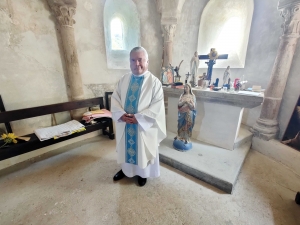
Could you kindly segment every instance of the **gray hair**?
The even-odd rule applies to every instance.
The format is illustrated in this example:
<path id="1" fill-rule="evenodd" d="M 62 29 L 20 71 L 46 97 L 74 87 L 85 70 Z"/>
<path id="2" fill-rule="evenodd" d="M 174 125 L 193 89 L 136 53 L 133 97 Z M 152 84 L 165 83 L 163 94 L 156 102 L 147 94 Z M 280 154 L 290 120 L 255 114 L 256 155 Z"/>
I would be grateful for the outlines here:
<path id="1" fill-rule="evenodd" d="M 148 54 L 145 48 L 144 48 L 140 46 L 136 47 L 134 47 L 130 52 L 130 56 L 132 52 L 136 52 L 141 51 L 145 53 L 146 60 L 148 60 Z"/>

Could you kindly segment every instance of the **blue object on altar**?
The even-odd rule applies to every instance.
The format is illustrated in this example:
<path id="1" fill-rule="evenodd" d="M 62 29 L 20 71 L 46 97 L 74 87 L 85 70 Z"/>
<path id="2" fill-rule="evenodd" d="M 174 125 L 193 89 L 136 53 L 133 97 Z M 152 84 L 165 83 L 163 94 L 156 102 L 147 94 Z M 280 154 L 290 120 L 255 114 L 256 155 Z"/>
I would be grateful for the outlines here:
<path id="1" fill-rule="evenodd" d="M 227 90 L 230 90 L 230 85 L 229 84 L 225 84 L 224 86 L 223 84 L 223 87 L 227 87 Z"/>
<path id="2" fill-rule="evenodd" d="M 212 84 L 216 87 L 218 87 L 219 82 L 219 78 L 217 78 L 215 83 Z"/>
<path id="3" fill-rule="evenodd" d="M 192 144 L 191 142 L 187 143 L 186 143 L 183 141 L 176 139 L 173 142 L 173 146 L 176 150 L 183 151 L 187 151 L 191 149 L 192 149 Z"/>

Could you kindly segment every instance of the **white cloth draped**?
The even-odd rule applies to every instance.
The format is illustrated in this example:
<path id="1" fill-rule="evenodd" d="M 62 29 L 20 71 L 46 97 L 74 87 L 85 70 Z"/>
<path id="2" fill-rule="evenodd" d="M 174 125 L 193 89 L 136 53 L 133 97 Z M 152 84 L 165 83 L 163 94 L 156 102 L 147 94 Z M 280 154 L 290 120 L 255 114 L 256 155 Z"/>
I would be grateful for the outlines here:
<path id="1" fill-rule="evenodd" d="M 149 164 L 146 168 L 142 169 L 139 166 L 130 164 L 128 163 L 123 163 L 121 168 L 122 168 L 123 173 L 128 177 L 133 177 L 137 175 L 143 178 L 147 178 L 151 177 L 152 178 L 158 177 L 160 176 L 159 159 L 159 155 L 157 151 L 157 156 L 154 161 L 154 164 Z"/>
<path id="2" fill-rule="evenodd" d="M 119 118 L 125 113 L 124 108 L 129 84 L 132 74 L 126 74 L 120 79 L 114 92 L 111 98 L 111 107 L 112 117 L 116 123 L 116 149 L 118 157 L 118 163 L 122 165 L 122 169 L 126 176 L 131 177 L 137 175 L 145 178 L 150 177 L 155 177 L 159 176 L 159 167 L 158 148 L 159 144 L 166 136 L 165 116 L 164 99 L 161 82 L 153 75 L 148 70 L 146 73 L 139 76 L 144 76 L 144 80 L 142 85 L 139 99 L 138 112 L 134 115 L 138 122 L 138 165 L 134 165 L 126 163 L 125 154 L 125 129 L 126 123 Z"/>

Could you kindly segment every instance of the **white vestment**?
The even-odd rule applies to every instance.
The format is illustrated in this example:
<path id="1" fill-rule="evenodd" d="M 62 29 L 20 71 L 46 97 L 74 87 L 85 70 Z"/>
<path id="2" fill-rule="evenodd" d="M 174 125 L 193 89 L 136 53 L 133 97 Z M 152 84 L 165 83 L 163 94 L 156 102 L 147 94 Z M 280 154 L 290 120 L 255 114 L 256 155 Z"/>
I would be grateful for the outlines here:
<path id="1" fill-rule="evenodd" d="M 148 71 L 144 74 L 139 76 L 144 76 L 144 77 L 140 92 L 137 113 L 134 115 L 138 122 L 138 132 L 137 136 L 138 140 L 138 155 L 137 153 L 138 160 L 137 165 L 128 163 L 126 163 L 125 154 L 126 154 L 125 133 L 126 123 L 120 119 L 125 112 L 124 108 L 126 100 L 128 87 L 132 76 L 136 75 L 128 74 L 124 75 L 119 81 L 115 90 L 111 98 L 111 107 L 112 117 L 116 124 L 116 147 L 118 158 L 118 163 L 122 165 L 122 169 L 126 176 L 131 177 L 137 175 L 145 178 L 150 177 L 155 177 L 159 176 L 159 165 L 158 148 L 159 144 L 166 136 L 165 116 L 164 97 L 161 82 L 153 75 Z"/>

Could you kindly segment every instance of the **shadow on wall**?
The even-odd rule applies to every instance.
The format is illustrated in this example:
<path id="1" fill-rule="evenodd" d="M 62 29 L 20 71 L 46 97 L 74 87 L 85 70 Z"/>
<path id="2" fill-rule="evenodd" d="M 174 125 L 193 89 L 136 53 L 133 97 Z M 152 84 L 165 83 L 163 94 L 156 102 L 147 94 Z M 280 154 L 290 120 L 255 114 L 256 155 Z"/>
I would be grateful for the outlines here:
<path id="1" fill-rule="evenodd" d="M 299 151 L 300 151 L 300 96 L 297 103 L 297 104 L 292 115 L 289 123 L 285 133 L 283 139 L 282 143 L 290 146 L 294 148 Z"/>
<path id="2" fill-rule="evenodd" d="M 205 112 L 204 101 L 197 101 L 197 115 L 195 120 L 195 124 L 197 124 L 197 126 L 194 126 L 193 131 L 193 137 L 199 137 L 200 133 L 200 131 L 204 117 L 205 117 Z"/>

